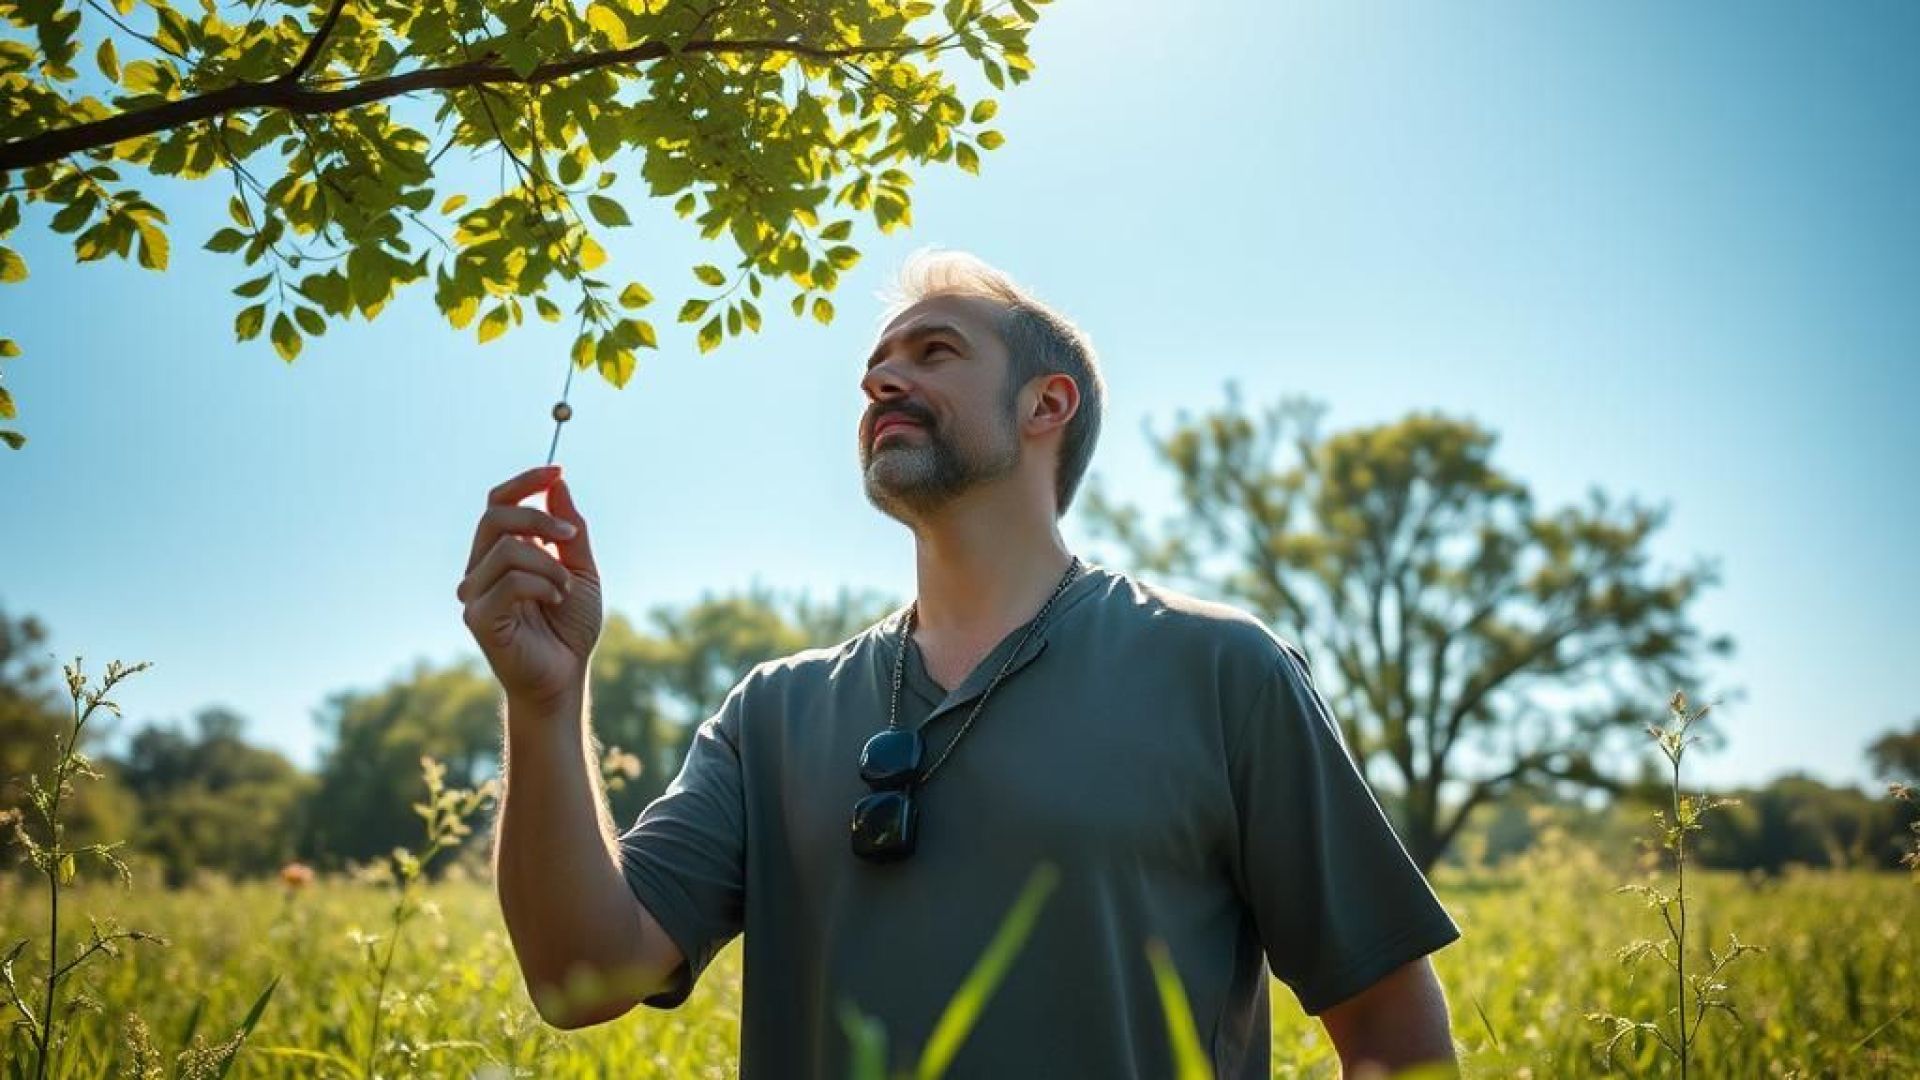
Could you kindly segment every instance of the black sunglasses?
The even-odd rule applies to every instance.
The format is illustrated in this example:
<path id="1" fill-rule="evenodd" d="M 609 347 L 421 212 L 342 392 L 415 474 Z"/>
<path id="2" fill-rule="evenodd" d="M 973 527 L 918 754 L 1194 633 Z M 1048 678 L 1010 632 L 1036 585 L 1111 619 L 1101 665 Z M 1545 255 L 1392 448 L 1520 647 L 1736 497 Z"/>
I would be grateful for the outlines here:
<path id="1" fill-rule="evenodd" d="M 913 854 L 918 830 L 912 794 L 912 786 L 920 780 L 924 743 L 918 730 L 890 729 L 874 734 L 864 746 L 860 761 L 860 776 L 874 790 L 855 804 L 852 821 L 852 849 L 857 856 L 878 863 L 900 861 Z"/>

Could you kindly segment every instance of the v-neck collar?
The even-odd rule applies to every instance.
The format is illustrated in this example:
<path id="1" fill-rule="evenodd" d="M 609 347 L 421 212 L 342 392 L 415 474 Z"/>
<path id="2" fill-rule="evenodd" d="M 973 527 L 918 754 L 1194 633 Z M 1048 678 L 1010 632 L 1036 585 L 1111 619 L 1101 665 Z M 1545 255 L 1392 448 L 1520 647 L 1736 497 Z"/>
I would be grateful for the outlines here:
<path id="1" fill-rule="evenodd" d="M 1010 653 L 1027 633 L 1033 619 L 1011 630 L 956 688 L 944 691 L 927 671 L 921 649 L 910 637 L 907 641 L 907 656 L 903 673 L 903 694 L 911 693 L 934 707 L 921 727 L 981 696 Z M 1046 625 L 1040 629 L 1008 666 L 1003 683 L 1033 661 L 1046 649 L 1050 635 L 1058 631 L 1066 613 L 1093 592 L 1099 580 L 1107 576 L 1107 569 L 1083 558 L 1080 573 L 1055 602 Z M 907 610 L 904 606 L 881 624 L 882 656 L 886 678 L 882 685 L 890 693 L 892 668 Z"/>

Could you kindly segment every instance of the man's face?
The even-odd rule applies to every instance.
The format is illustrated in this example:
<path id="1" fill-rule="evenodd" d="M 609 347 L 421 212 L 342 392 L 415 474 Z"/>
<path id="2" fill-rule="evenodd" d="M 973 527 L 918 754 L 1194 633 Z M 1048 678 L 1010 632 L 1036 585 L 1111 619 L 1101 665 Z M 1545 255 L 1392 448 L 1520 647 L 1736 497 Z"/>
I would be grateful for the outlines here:
<path id="1" fill-rule="evenodd" d="M 935 510 L 968 490 L 1011 473 L 1021 462 L 1022 446 L 1007 393 L 1008 357 L 995 324 L 1000 310 L 993 301 L 975 297 L 932 296 L 904 310 L 882 332 L 860 385 L 869 402 L 859 430 L 859 458 L 869 501 L 889 515 L 906 522 Z"/>

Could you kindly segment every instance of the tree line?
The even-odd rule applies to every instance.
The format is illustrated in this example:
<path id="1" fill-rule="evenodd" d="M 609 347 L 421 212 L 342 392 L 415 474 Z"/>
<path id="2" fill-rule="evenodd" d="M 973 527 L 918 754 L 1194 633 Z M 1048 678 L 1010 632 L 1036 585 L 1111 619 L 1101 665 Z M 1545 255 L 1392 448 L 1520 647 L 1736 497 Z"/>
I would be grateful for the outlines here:
<path id="1" fill-rule="evenodd" d="M 1649 548 L 1668 511 L 1592 490 L 1580 505 L 1540 507 L 1525 481 L 1495 462 L 1496 434 L 1472 420 L 1423 411 L 1389 422 L 1322 433 L 1323 406 L 1293 398 L 1250 412 L 1230 384 L 1224 406 L 1177 422 L 1151 445 L 1177 482 L 1174 511 L 1157 525 L 1092 481 L 1085 506 L 1098 560 L 1164 585 L 1241 606 L 1302 648 L 1351 753 L 1421 869 L 1528 842 L 1518 807 L 1592 808 L 1639 816 L 1658 790 L 1644 729 L 1675 689 L 1708 701 L 1708 663 L 1732 651 L 1732 639 L 1697 626 L 1692 605 L 1719 578 L 1712 562 L 1658 568 Z M 245 719 L 223 708 L 204 709 L 187 725 L 145 725 L 99 763 L 112 776 L 75 815 L 80 829 L 95 815 L 105 835 L 127 835 L 177 883 L 201 866 L 238 874 L 267 873 L 293 857 L 327 868 L 375 858 L 412 839 L 420 757 L 444 763 L 449 786 L 471 786 L 497 770 L 501 728 L 496 684 L 478 657 L 439 667 L 422 663 L 380 688 L 333 693 L 319 710 L 325 750 L 311 772 L 245 739 Z M 675 775 L 693 729 L 755 663 L 855 635 L 895 606 L 887 597 L 844 591 L 826 603 L 758 588 L 651 611 L 642 623 L 612 612 L 591 663 L 592 700 L 616 821 L 630 821 Z M 1705 863 L 1774 872 L 1793 862 L 1824 866 L 1896 865 L 1912 805 L 1793 774 L 1753 787 L 1699 839 Z M 35 654 L 44 629 L 30 617 L 11 623 L 0 609 L 0 777 L 20 778 L 47 748 L 54 696 Z M 1889 782 L 1920 784 L 1920 721 L 1911 732 L 1888 731 L 1867 750 L 1876 773 Z M 23 796 L 14 784 L 0 792 L 0 813 Z M 1608 827 L 1589 814 L 1582 828 Z"/>

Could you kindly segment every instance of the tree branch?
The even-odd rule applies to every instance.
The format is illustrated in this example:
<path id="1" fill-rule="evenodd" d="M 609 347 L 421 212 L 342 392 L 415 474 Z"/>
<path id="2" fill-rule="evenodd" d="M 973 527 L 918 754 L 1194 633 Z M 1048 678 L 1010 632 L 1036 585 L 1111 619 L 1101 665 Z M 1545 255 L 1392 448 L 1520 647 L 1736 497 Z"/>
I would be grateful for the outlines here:
<path id="1" fill-rule="evenodd" d="M 289 86 L 296 85 L 318 57 L 348 0 L 335 0 L 292 69 L 277 80 Z"/>
<path id="2" fill-rule="evenodd" d="M 623 49 L 573 56 L 543 64 L 524 76 L 497 64 L 492 54 L 461 64 L 409 72 L 324 91 L 303 88 L 281 77 L 271 82 L 240 83 L 193 97 L 0 144 L 0 173 L 22 169 L 244 109 L 276 108 L 303 115 L 336 112 L 421 90 L 452 89 L 499 83 L 542 84 L 604 67 L 656 60 L 677 53 L 788 53 L 824 61 L 871 55 L 897 55 L 923 51 L 927 46 L 920 43 L 826 49 L 798 42 L 758 39 L 688 41 L 677 50 L 665 42 L 648 42 Z"/>

